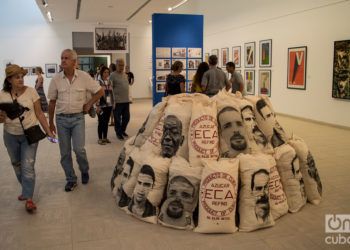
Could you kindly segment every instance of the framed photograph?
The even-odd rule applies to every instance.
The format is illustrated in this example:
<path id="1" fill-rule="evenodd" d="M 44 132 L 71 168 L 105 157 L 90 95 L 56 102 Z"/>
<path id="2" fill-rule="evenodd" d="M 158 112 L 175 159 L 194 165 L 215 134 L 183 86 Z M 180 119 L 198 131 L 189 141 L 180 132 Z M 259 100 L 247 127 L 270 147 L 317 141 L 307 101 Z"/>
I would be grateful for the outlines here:
<path id="1" fill-rule="evenodd" d="M 52 78 L 57 72 L 57 64 L 45 64 L 45 73 L 47 78 Z M 34 69 L 35 71 L 35 68 Z"/>
<path id="2" fill-rule="evenodd" d="M 259 74 L 258 85 L 259 90 L 258 91 L 259 95 L 265 95 L 271 97 L 271 70 L 259 70 Z"/>
<path id="3" fill-rule="evenodd" d="M 179 61 L 182 62 L 183 66 L 183 69 L 186 69 L 187 65 L 186 59 L 174 59 L 173 57 L 172 61 L 172 65 L 173 65 L 175 61 Z"/>
<path id="4" fill-rule="evenodd" d="M 156 59 L 156 69 L 170 69 L 171 67 L 171 60 L 169 59 Z"/>
<path id="5" fill-rule="evenodd" d="M 157 70 L 156 73 L 156 81 L 166 81 L 166 76 L 171 73 L 169 72 L 171 71 Z"/>
<path id="6" fill-rule="evenodd" d="M 210 54 L 209 53 L 205 53 L 205 59 L 204 57 L 205 61 L 206 62 L 208 63 L 209 59 L 209 57 Z"/>
<path id="7" fill-rule="evenodd" d="M 255 95 L 255 70 L 246 70 L 244 71 L 244 75 L 245 89 L 247 94 L 251 95 Z"/>
<path id="8" fill-rule="evenodd" d="M 232 60 L 235 64 L 236 69 L 241 67 L 241 46 L 234 46 L 236 47 L 232 47 Z"/>
<path id="9" fill-rule="evenodd" d="M 222 67 L 225 67 L 227 62 L 229 61 L 229 48 L 222 48 L 221 51 L 221 63 Z"/>
<path id="10" fill-rule="evenodd" d="M 267 39 L 269 40 L 261 40 L 259 43 L 259 66 L 262 67 L 271 67 L 272 65 L 272 39 Z"/>
<path id="11" fill-rule="evenodd" d="M 171 56 L 171 49 L 166 47 L 157 47 L 156 50 L 156 58 L 170 58 Z"/>
<path id="12" fill-rule="evenodd" d="M 100 28 L 95 28 L 94 43 L 94 52 L 97 53 L 127 53 L 128 51 L 128 35 L 127 28 L 123 28 L 103 27 L 98 27 Z"/>
<path id="13" fill-rule="evenodd" d="M 192 81 L 188 81 L 187 84 L 187 88 L 186 90 L 189 94 L 191 91 L 192 85 Z"/>
<path id="14" fill-rule="evenodd" d="M 202 61 L 201 59 L 188 59 L 188 63 L 187 68 L 190 69 L 197 69 L 199 65 Z"/>
<path id="15" fill-rule="evenodd" d="M 212 49 L 211 51 L 211 55 L 217 55 L 215 56 L 219 57 L 219 49 Z"/>
<path id="16" fill-rule="evenodd" d="M 245 54 L 245 67 L 250 68 L 248 67 L 252 68 L 255 67 L 255 42 L 249 42 L 251 43 L 246 43 L 244 44 Z"/>
<path id="17" fill-rule="evenodd" d="M 165 91 L 165 83 L 163 82 L 157 82 L 156 85 L 156 92 L 159 93 L 164 93 Z"/>
<path id="18" fill-rule="evenodd" d="M 294 89 L 298 89 L 305 90 L 306 88 L 306 76 L 307 54 L 307 47 L 305 46 L 301 46 L 303 47 L 298 47 L 288 48 L 287 75 L 287 88 Z"/>
<path id="19" fill-rule="evenodd" d="M 186 58 L 186 48 L 172 48 L 172 58 Z"/>
<path id="20" fill-rule="evenodd" d="M 195 74 L 196 74 L 196 70 L 188 70 L 188 79 L 186 80 L 191 81 L 192 81 Z"/>
<path id="21" fill-rule="evenodd" d="M 200 48 L 188 48 L 188 58 L 202 58 L 202 49 Z"/>
<path id="22" fill-rule="evenodd" d="M 335 98 L 346 99 L 350 100 L 350 40 L 346 40 L 342 41 L 334 41 L 334 49 L 333 72 L 333 76 L 332 97 Z"/>

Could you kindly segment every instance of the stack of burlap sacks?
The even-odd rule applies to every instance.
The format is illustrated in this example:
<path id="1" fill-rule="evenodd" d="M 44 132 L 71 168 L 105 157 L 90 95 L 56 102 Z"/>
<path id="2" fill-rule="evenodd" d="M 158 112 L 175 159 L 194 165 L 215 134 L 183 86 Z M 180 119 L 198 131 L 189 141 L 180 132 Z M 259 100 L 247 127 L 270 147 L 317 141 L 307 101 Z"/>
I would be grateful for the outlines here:
<path id="1" fill-rule="evenodd" d="M 121 151 L 111 179 L 111 185 L 117 206 L 141 220 L 170 227 L 204 233 L 232 233 L 236 231 L 251 231 L 262 228 L 273 226 L 276 220 L 285 214 L 298 212 L 308 201 L 313 204 L 317 204 L 321 201 L 322 187 L 315 163 L 306 143 L 296 135 L 288 136 L 276 119 L 275 113 L 268 98 L 255 96 L 242 97 L 239 92 L 235 95 L 226 91 L 222 91 L 212 98 L 199 94 L 184 94 L 168 97 L 154 107 L 136 136 L 129 139 Z"/>

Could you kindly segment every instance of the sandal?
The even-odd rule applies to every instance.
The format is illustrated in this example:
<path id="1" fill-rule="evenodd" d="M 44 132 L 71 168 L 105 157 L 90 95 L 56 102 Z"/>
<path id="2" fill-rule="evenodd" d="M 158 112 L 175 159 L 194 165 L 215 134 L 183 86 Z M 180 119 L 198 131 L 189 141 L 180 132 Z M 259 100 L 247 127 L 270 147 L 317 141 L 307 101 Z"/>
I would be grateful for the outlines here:
<path id="1" fill-rule="evenodd" d="M 20 195 L 17 197 L 19 201 L 23 201 L 28 199 L 23 196 L 24 195 Z"/>
<path id="2" fill-rule="evenodd" d="M 35 211 L 37 208 L 34 202 L 30 199 L 29 199 L 26 201 L 25 208 L 27 211 L 27 212 L 31 213 Z"/>

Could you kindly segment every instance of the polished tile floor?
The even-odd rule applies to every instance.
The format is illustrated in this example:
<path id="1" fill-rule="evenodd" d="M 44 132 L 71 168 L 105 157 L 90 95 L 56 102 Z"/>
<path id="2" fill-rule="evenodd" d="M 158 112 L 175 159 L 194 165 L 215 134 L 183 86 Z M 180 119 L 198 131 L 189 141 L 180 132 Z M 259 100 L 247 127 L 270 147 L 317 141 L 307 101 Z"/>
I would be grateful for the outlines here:
<path id="1" fill-rule="evenodd" d="M 90 164 L 91 181 L 87 186 L 79 185 L 75 191 L 70 193 L 64 192 L 65 178 L 59 162 L 59 150 L 57 145 L 42 140 L 38 150 L 36 166 L 37 179 L 34 199 L 37 203 L 39 209 L 35 215 L 28 215 L 24 209 L 24 203 L 16 200 L 20 190 L 3 143 L 0 143 L 0 249 L 110 249 L 179 249 L 184 250 L 191 249 L 334 249 L 340 246 L 325 244 L 325 237 L 331 235 L 325 233 L 325 214 L 350 214 L 350 130 L 341 129 L 299 120 L 287 117 L 279 116 L 280 123 L 287 131 L 293 132 L 305 139 L 314 155 L 324 187 L 324 198 L 319 207 L 309 204 L 296 214 L 289 214 L 277 221 L 274 227 L 249 233 L 237 233 L 230 235 L 219 234 L 213 235 L 196 234 L 192 232 L 175 230 L 145 223 L 127 215 L 116 207 L 111 196 L 109 182 L 122 143 L 116 139 L 114 131 L 110 126 L 111 145 L 97 145 L 97 120 L 88 118 L 86 124 L 86 147 Z M 151 109 L 151 100 L 134 101 L 131 107 L 131 121 L 127 133 L 134 135 Z M 2 125 L 0 125 L 0 133 L 2 138 Z"/>

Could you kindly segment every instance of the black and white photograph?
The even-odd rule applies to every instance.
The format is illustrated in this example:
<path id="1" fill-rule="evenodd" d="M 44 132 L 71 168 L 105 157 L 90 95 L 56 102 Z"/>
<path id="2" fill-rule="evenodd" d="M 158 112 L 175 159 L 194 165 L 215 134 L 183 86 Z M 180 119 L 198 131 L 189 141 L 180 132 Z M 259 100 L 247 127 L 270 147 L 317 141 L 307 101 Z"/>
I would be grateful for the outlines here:
<path id="1" fill-rule="evenodd" d="M 172 58 L 186 58 L 186 48 L 172 48 Z"/>
<path id="2" fill-rule="evenodd" d="M 169 115 L 165 117 L 164 121 L 163 130 L 163 134 L 161 140 L 161 153 L 162 157 L 166 158 L 170 158 L 176 155 L 177 152 L 179 148 L 182 144 L 184 140 L 184 136 L 182 134 L 182 122 L 174 115 Z"/>
<path id="3" fill-rule="evenodd" d="M 57 72 L 57 64 L 45 64 L 45 73 L 47 78 L 52 78 Z"/>
<path id="4" fill-rule="evenodd" d="M 202 49 L 200 48 L 188 48 L 188 58 L 202 58 Z"/>
<path id="5" fill-rule="evenodd" d="M 169 72 L 171 71 L 161 70 L 157 70 L 156 73 L 156 81 L 166 81 L 166 76 L 171 73 Z"/>
<path id="6" fill-rule="evenodd" d="M 269 196 L 269 189 L 268 191 L 269 183 L 269 172 L 264 169 L 260 169 L 258 170 L 252 174 L 251 181 L 251 192 L 255 199 L 255 215 L 258 222 L 262 224 L 268 221 L 270 213 Z"/>
<path id="7" fill-rule="evenodd" d="M 171 60 L 169 59 L 156 59 L 156 69 L 170 69 L 171 67 Z"/>
<path id="8" fill-rule="evenodd" d="M 332 97 L 334 98 L 345 99 L 350 100 L 350 40 L 343 41 L 334 41 L 334 48 L 333 71 L 333 82 Z"/>
<path id="9" fill-rule="evenodd" d="M 190 69 L 197 69 L 199 65 L 202 61 L 202 59 L 188 59 L 188 64 L 187 68 Z"/>
<path id="10" fill-rule="evenodd" d="M 94 52 L 97 53 L 127 53 L 128 51 L 128 35 L 127 28 L 116 28 L 108 27 L 104 28 L 100 27 L 102 28 L 95 28 L 94 45 Z"/>
<path id="11" fill-rule="evenodd" d="M 156 58 L 170 58 L 171 56 L 171 49 L 168 47 L 157 47 L 156 50 Z"/>
<path id="12" fill-rule="evenodd" d="M 187 84 L 187 90 L 185 91 L 190 92 L 191 92 L 192 86 L 193 81 L 192 83 L 192 81 L 188 81 Z"/>
<path id="13" fill-rule="evenodd" d="M 157 82 L 156 85 L 156 92 L 159 93 L 164 93 L 165 91 L 165 83 L 161 82 Z"/>

